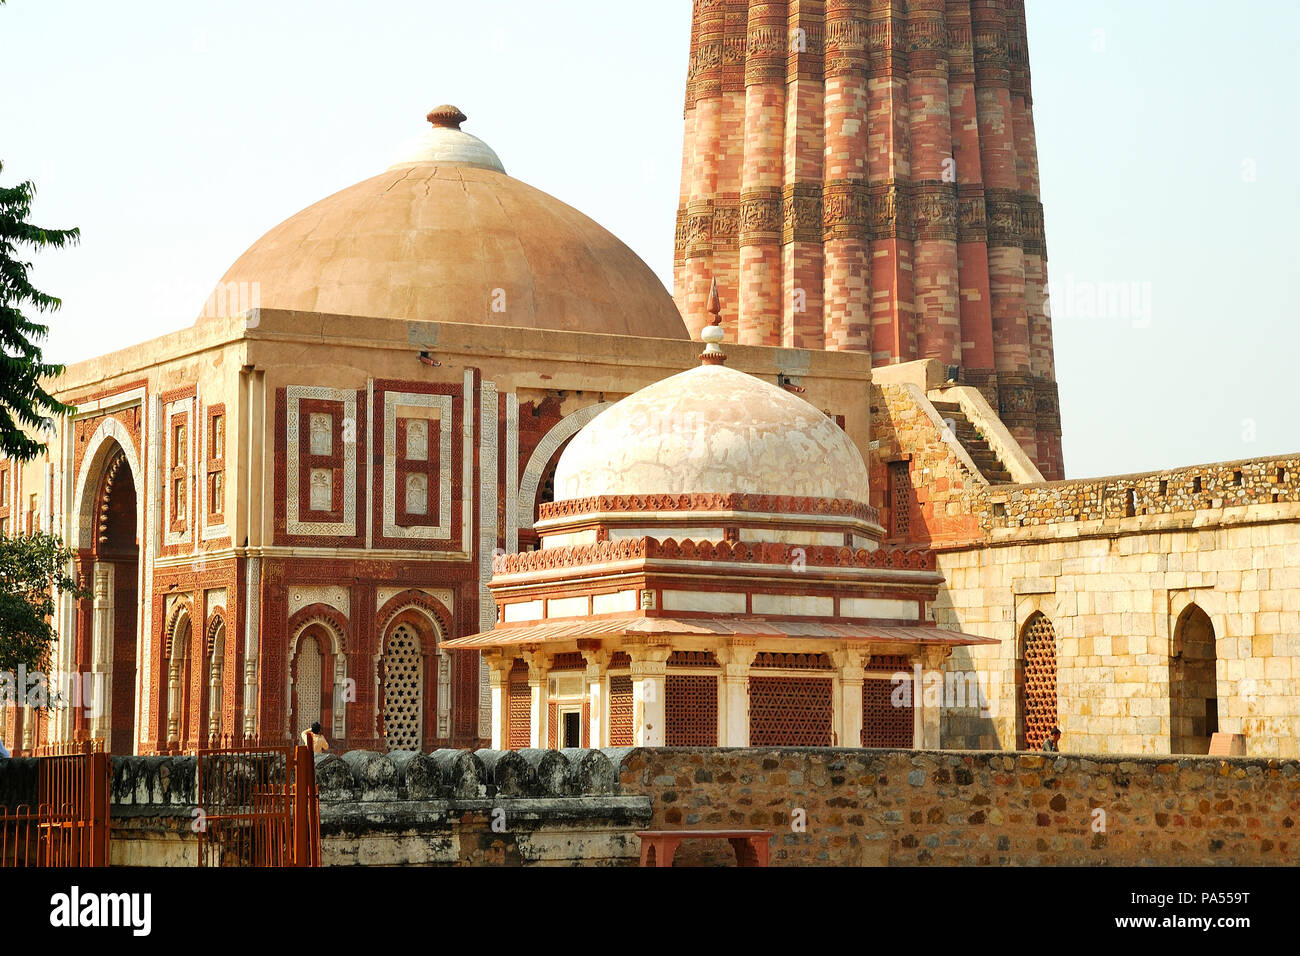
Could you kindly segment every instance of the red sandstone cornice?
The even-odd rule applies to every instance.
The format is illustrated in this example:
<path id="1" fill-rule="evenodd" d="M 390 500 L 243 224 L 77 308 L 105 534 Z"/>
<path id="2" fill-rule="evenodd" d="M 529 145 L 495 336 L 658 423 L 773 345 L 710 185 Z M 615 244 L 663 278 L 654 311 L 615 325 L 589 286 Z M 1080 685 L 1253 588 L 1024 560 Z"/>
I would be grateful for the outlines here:
<path id="1" fill-rule="evenodd" d="M 594 544 L 504 555 L 494 559 L 494 573 L 499 575 L 518 574 L 637 560 L 710 561 L 784 567 L 880 569 L 934 572 L 937 566 L 935 554 L 930 551 L 896 549 L 856 550 L 846 547 L 735 542 L 720 542 L 646 538 L 642 537 L 599 542 Z"/>

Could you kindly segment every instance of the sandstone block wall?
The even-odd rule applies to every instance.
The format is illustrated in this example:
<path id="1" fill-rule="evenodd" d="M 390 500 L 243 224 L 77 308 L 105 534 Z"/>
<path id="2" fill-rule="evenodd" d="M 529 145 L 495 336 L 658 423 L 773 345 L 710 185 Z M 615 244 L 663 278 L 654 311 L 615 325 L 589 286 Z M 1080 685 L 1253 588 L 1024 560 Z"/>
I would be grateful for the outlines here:
<path id="1" fill-rule="evenodd" d="M 807 749 L 637 750 L 626 755 L 619 770 L 622 789 L 651 795 L 654 828 L 758 828 L 774 830 L 771 865 L 1294 865 L 1298 846 L 1295 827 L 1300 817 L 1300 765 L 1295 761 L 1123 758 L 1099 756 Z M 723 862 L 726 854 L 706 843 L 683 843 L 683 861 Z"/>
<path id="2" fill-rule="evenodd" d="M 919 387 L 885 383 L 872 387 L 872 494 L 887 529 L 892 525 L 888 461 L 907 460 L 912 485 L 907 541 L 934 547 L 946 581 L 933 608 L 938 625 L 998 639 L 1000 645 L 956 650 L 947 663 L 952 691 L 978 685 L 978 702 L 947 692 L 941 741 L 946 748 L 1015 749 L 1023 719 L 1017 688 L 1024 629 L 1035 612 L 1047 616 L 1056 634 L 1058 714 L 1065 749 L 1077 752 L 1156 754 L 1172 752 L 1179 695 L 1170 671 L 1180 652 L 1179 620 L 1194 604 L 1208 615 L 1213 629 L 1218 730 L 1245 735 L 1248 755 L 1295 757 L 1300 748 L 1300 455 L 1188 467 L 1142 475 L 1018 485 L 990 485 L 980 478 Z"/>
<path id="3" fill-rule="evenodd" d="M 987 707 L 949 707 L 942 736 L 945 747 L 1015 747 L 1018 710 L 1015 678 L 1026 622 L 1037 611 L 1051 620 L 1057 639 L 1059 718 L 1065 750 L 1155 754 L 1171 752 L 1171 708 L 1178 706 L 1171 682 L 1171 661 L 1180 653 L 1179 621 L 1193 604 L 1205 612 L 1213 625 L 1219 731 L 1245 734 L 1248 755 L 1292 757 L 1300 754 L 1300 523 L 1291 521 L 1272 524 L 1211 526 L 1163 531 L 1133 530 L 1109 536 L 1072 537 L 1064 535 L 983 549 L 940 551 L 939 566 L 948 581 L 935 606 L 939 624 L 999 639 L 1000 645 L 958 649 L 947 663 L 950 673 L 976 671 L 987 677 Z M 1140 519 L 1118 519 L 1117 524 L 1141 524 Z"/>

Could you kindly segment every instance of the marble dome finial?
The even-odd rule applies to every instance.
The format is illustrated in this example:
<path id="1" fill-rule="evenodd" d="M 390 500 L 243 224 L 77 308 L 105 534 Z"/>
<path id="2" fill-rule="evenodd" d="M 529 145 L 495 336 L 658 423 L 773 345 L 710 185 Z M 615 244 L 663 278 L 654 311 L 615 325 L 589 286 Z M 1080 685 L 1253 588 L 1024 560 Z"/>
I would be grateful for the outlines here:
<path id="1" fill-rule="evenodd" d="M 443 104 L 428 112 L 426 118 L 432 126 L 424 129 L 419 137 L 405 146 L 388 169 L 426 164 L 485 169 L 505 174 L 505 170 L 497 154 L 481 139 L 461 129 L 461 125 L 467 121 L 467 115 L 453 104 Z"/>
<path id="2" fill-rule="evenodd" d="M 708 308 L 713 317 L 712 321 L 701 331 L 701 338 L 706 344 L 704 350 L 700 356 L 700 360 L 703 365 L 723 365 L 726 360 L 726 355 L 721 351 L 720 343 L 726 338 L 722 327 L 721 308 L 721 302 L 716 278 L 713 278 L 709 299 Z"/>
<path id="3" fill-rule="evenodd" d="M 427 114 L 426 118 L 434 127 L 459 130 L 462 123 L 466 122 L 468 118 L 461 110 L 449 103 L 435 108 Z"/>

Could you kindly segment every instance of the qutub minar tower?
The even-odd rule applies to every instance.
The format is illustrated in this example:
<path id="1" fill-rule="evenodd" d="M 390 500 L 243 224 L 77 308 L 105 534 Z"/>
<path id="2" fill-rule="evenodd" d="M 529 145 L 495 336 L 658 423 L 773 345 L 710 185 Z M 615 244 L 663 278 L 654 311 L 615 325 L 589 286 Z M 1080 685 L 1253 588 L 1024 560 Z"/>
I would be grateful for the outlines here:
<path id="1" fill-rule="evenodd" d="M 869 352 L 876 366 L 932 358 L 959 369 L 957 379 L 980 389 L 1047 480 L 1064 478 L 1051 329 L 1046 300 L 1046 260 L 1023 0 L 695 0 L 685 112 L 685 140 L 674 271 L 675 298 L 694 336 L 708 322 L 709 287 L 715 276 L 728 309 L 728 339 L 747 344 Z"/>

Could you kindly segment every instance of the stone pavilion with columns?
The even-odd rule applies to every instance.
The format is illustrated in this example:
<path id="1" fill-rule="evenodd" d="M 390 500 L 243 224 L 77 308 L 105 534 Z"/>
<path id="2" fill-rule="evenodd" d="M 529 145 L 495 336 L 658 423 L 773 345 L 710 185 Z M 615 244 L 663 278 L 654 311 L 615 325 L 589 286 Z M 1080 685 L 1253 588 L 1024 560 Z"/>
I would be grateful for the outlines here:
<path id="1" fill-rule="evenodd" d="M 701 365 L 648 386 L 604 411 L 575 435 L 556 465 L 554 501 L 540 507 L 540 550 L 498 556 L 490 586 L 499 608 L 494 630 L 448 642 L 453 650 L 480 650 L 492 671 L 492 747 L 719 746 L 878 746 L 939 748 L 941 695 L 912 692 L 923 673 L 942 686 L 942 664 L 954 647 L 995 642 L 936 627 L 933 609 L 941 579 L 932 552 L 880 547 L 883 530 L 869 498 L 867 465 L 851 439 L 832 419 L 783 387 L 725 366 L 719 325 L 707 326 Z"/>

